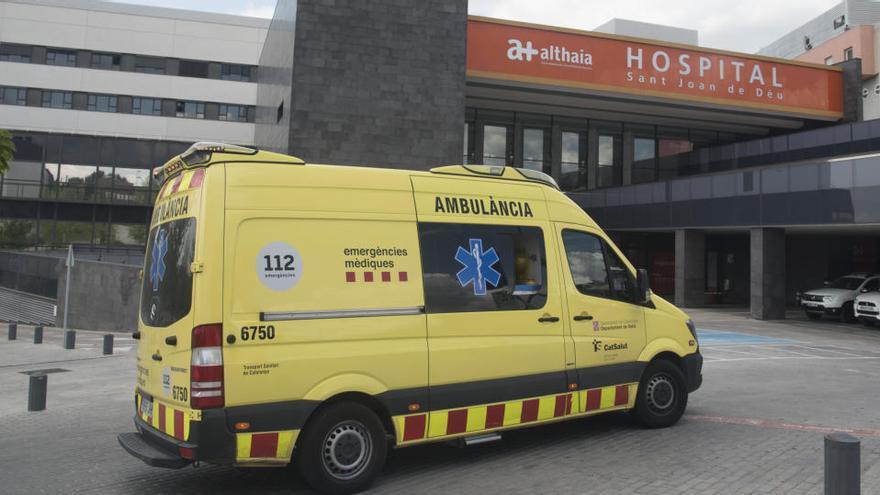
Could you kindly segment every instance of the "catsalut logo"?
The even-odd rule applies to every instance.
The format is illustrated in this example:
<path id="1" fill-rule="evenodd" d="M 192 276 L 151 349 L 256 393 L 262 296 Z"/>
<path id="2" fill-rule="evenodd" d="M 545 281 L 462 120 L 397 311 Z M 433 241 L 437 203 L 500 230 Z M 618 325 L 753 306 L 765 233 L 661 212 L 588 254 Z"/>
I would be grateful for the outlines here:
<path id="1" fill-rule="evenodd" d="M 512 38 L 508 40 L 507 58 L 513 61 L 530 62 L 536 60 L 543 64 L 567 66 L 581 68 L 591 68 L 593 63 L 592 58 L 592 54 L 581 48 L 573 48 L 562 45 L 557 45 L 553 44 L 540 47 L 535 47 L 532 41 L 528 40 L 524 42 L 518 39 Z"/>

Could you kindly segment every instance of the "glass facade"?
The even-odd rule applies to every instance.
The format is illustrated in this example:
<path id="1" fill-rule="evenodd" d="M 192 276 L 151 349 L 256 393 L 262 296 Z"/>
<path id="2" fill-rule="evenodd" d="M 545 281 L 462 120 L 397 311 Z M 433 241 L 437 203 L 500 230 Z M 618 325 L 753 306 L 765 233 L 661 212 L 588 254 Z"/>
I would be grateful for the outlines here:
<path id="1" fill-rule="evenodd" d="M 116 113 L 117 109 L 117 97 L 109 95 L 88 95 L 88 101 L 87 110 L 91 111 L 108 112 Z"/>
<path id="2" fill-rule="evenodd" d="M 0 178 L 0 243 L 4 247 L 33 248 L 57 248 L 72 243 L 100 246 L 143 246 L 146 240 L 149 217 L 159 186 L 152 178 L 151 169 L 164 163 L 172 156 L 183 152 L 191 143 L 38 133 L 14 132 L 14 139 L 17 151 L 8 172 Z"/>
<path id="3" fill-rule="evenodd" d="M 147 98 L 135 97 L 132 101 L 132 113 L 143 115 L 161 115 L 162 111 L 162 103 L 161 99 L 155 98 Z"/>
<path id="4" fill-rule="evenodd" d="M 76 66 L 76 53 L 71 51 L 51 49 L 46 52 L 46 65 L 55 65 L 72 67 Z"/>
<path id="5" fill-rule="evenodd" d="M 256 82 L 256 74 L 257 70 L 255 66 L 173 58 L 151 57 L 122 53 L 91 52 L 87 50 L 79 50 L 91 69 L 95 69 L 137 72 L 189 77 L 218 79 L 235 81 Z M 0 43 L 0 61 L 10 62 L 47 64 L 73 67 L 77 65 L 77 52 L 61 48 L 9 43 Z M 42 54 L 42 49 L 46 50 L 44 58 L 41 54 L 34 58 L 34 53 Z"/>
<path id="6" fill-rule="evenodd" d="M 73 96 L 71 92 L 53 91 L 43 91 L 42 96 L 42 106 L 50 108 L 68 109 L 72 109 L 72 100 Z"/>
<path id="7" fill-rule="evenodd" d="M 221 104 L 219 107 L 219 112 L 218 119 L 224 121 L 248 122 L 247 110 L 247 106 L 237 105 Z"/>
<path id="8" fill-rule="evenodd" d="M 176 101 L 176 117 L 186 118 L 205 119 L 205 104 L 200 102 L 184 101 Z"/>
<path id="9" fill-rule="evenodd" d="M 26 104 L 26 89 L 18 87 L 0 87 L 0 104 L 17 105 L 22 106 Z"/>
<path id="10" fill-rule="evenodd" d="M 116 54 L 96 53 L 92 53 L 91 58 L 91 68 L 109 70 L 120 70 L 121 56 Z"/>
<path id="11" fill-rule="evenodd" d="M 735 141 L 749 139 L 749 136 L 705 130 L 576 118 L 565 116 L 531 114 L 474 108 L 467 108 L 464 129 L 463 163 L 516 166 L 542 171 L 554 177 L 564 191 L 581 191 L 644 183 L 714 170 L 707 163 L 711 151 Z"/>

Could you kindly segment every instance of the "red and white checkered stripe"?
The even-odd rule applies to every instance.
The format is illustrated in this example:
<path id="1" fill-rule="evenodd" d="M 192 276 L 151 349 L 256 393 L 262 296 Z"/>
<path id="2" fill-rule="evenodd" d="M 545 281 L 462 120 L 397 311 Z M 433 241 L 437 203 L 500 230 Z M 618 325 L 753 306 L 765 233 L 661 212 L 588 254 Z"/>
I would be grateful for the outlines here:
<path id="1" fill-rule="evenodd" d="M 358 272 L 352 271 L 347 271 L 345 274 L 345 280 L 350 283 L 361 282 L 371 283 L 372 282 L 408 282 L 408 272 L 404 271 L 393 272 L 389 271 L 383 271 L 379 272 L 367 271 Z"/>

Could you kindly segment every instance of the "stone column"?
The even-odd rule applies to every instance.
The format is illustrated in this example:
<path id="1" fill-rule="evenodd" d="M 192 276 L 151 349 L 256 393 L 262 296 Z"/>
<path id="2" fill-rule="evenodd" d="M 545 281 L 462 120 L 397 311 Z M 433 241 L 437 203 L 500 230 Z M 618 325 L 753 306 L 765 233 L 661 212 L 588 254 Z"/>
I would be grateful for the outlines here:
<path id="1" fill-rule="evenodd" d="M 703 230 L 676 230 L 675 235 L 675 274 L 674 301 L 677 306 L 692 307 L 704 305 L 705 291 L 705 234 Z"/>
<path id="2" fill-rule="evenodd" d="M 785 274 L 785 231 L 781 228 L 756 228 L 751 230 L 750 239 L 750 311 L 753 318 L 762 320 L 775 319 L 784 319 L 786 306 L 785 289 L 786 283 Z"/>

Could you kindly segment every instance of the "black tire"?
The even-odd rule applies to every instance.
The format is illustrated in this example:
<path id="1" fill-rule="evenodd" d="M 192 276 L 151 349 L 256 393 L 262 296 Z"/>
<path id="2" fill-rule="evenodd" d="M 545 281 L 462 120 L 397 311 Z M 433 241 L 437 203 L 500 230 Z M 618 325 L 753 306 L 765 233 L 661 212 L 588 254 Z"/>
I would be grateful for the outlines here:
<path id="1" fill-rule="evenodd" d="M 640 425 L 650 428 L 661 428 L 673 425 L 682 417 L 687 405 L 688 395 L 684 373 L 673 363 L 664 359 L 657 359 L 649 364 L 642 375 L 633 412 L 633 416 Z"/>
<path id="2" fill-rule="evenodd" d="M 854 308 L 853 303 L 845 303 L 841 309 L 840 317 L 840 321 L 844 323 L 852 323 L 856 321 L 854 312 Z"/>
<path id="3" fill-rule="evenodd" d="M 298 471 L 310 486 L 319 492 L 336 495 L 356 493 L 367 489 L 384 466 L 387 452 L 387 442 L 383 425 L 375 413 L 366 406 L 351 402 L 341 402 L 316 411 L 314 418 L 307 424 L 300 437 L 294 454 L 294 463 Z"/>
<path id="4" fill-rule="evenodd" d="M 822 317 L 823 316 L 819 313 L 814 313 L 806 312 L 806 316 L 811 320 L 820 320 Z"/>
<path id="5" fill-rule="evenodd" d="M 869 327 L 873 327 L 875 324 L 874 320 L 873 320 L 865 318 L 861 320 L 864 326 Z"/>

